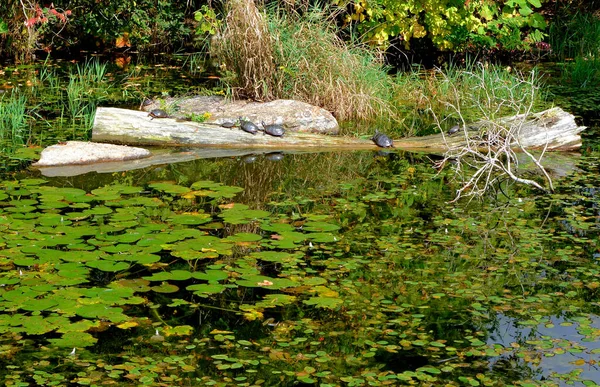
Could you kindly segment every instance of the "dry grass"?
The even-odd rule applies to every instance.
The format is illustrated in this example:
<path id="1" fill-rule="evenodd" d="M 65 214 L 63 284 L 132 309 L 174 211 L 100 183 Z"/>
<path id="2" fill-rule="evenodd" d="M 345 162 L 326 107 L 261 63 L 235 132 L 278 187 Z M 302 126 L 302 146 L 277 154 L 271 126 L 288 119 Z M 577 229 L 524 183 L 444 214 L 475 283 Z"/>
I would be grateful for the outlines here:
<path id="1" fill-rule="evenodd" d="M 378 58 L 371 51 L 357 47 L 350 47 L 335 35 L 326 24 L 327 17 L 309 12 L 300 14 L 279 9 L 269 13 L 269 19 L 258 11 L 253 0 L 230 0 L 225 28 L 214 41 L 211 51 L 232 75 L 228 79 L 233 95 L 247 97 L 257 100 L 270 100 L 280 98 L 301 100 L 330 110 L 339 120 L 372 120 L 384 115 L 390 117 L 395 115 L 390 103 L 393 99 L 394 85 Z"/>
<path id="2" fill-rule="evenodd" d="M 216 39 L 217 44 L 212 46 L 213 53 L 225 66 L 229 70 L 236 74 L 236 79 L 232 91 L 235 96 L 241 96 L 258 100 L 269 100 L 274 98 L 272 76 L 275 70 L 272 39 L 265 20 L 255 5 L 253 0 L 229 0 L 228 5 L 228 13 L 224 29 Z"/>
<path id="3" fill-rule="evenodd" d="M 384 70 L 381 61 L 368 51 L 360 48 L 351 48 L 334 34 L 317 22 L 308 22 L 300 23 L 293 20 L 273 20 L 272 31 L 276 27 L 279 32 L 275 53 L 277 63 L 281 64 L 276 74 L 278 95 L 285 98 L 298 99 L 324 108 L 334 113 L 339 120 L 359 119 L 370 120 L 382 115 L 393 116 L 393 110 L 390 105 L 393 92 L 391 79 Z"/>

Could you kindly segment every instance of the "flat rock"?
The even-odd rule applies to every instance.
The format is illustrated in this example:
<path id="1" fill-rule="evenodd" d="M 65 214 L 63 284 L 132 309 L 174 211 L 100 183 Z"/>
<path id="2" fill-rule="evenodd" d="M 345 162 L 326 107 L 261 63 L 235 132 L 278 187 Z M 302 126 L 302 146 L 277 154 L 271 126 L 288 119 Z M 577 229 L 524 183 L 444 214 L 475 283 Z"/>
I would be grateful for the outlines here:
<path id="1" fill-rule="evenodd" d="M 154 101 L 142 108 L 146 111 L 159 108 L 165 108 L 172 113 L 172 117 L 183 119 L 192 114 L 201 115 L 209 112 L 210 117 L 204 122 L 218 124 L 235 121 L 240 117 L 244 117 L 258 124 L 263 121 L 268 124 L 274 123 L 283 125 L 287 131 L 332 134 L 339 134 L 338 122 L 329 111 L 303 102 L 292 100 L 277 100 L 269 102 L 257 102 L 246 100 L 231 101 L 219 96 L 195 96 L 191 97 L 170 98 L 160 101 Z"/>
<path id="2" fill-rule="evenodd" d="M 69 141 L 69 142 L 53 145 L 46 148 L 41 152 L 41 156 L 39 161 L 33 164 L 34 167 L 39 167 L 69 165 L 79 165 L 92 164 L 100 162 L 132 160 L 148 157 L 152 154 L 146 149 L 121 145 L 75 141 Z"/>

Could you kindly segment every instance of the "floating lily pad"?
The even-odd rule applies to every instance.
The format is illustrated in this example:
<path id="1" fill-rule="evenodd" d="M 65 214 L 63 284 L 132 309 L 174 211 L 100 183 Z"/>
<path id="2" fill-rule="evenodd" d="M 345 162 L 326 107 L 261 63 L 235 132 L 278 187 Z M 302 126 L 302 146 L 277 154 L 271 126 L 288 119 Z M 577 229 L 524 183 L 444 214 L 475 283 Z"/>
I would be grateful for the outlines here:
<path id="1" fill-rule="evenodd" d="M 341 299 L 337 298 L 319 296 L 317 297 L 313 297 L 303 301 L 305 304 L 319 307 L 329 309 L 337 309 L 343 302 Z"/>
<path id="2" fill-rule="evenodd" d="M 193 214 L 173 214 L 169 217 L 168 221 L 174 224 L 185 225 L 197 225 L 210 222 L 212 219 L 209 214 L 201 213 L 195 213 Z"/>
<path id="3" fill-rule="evenodd" d="M 161 293 L 173 293 L 178 291 L 179 289 L 176 285 L 170 284 L 165 282 L 160 285 L 150 287 L 154 292 Z"/>
<path id="4" fill-rule="evenodd" d="M 61 338 L 57 339 L 49 339 L 49 342 L 53 345 L 57 347 L 70 348 L 80 348 L 92 346 L 97 342 L 97 339 L 90 334 L 85 332 L 68 332 L 63 334 Z"/>
<path id="5" fill-rule="evenodd" d="M 113 272 L 122 271 L 127 269 L 131 266 L 125 262 L 113 262 L 105 260 L 98 260 L 96 261 L 90 261 L 86 263 L 88 267 L 95 268 L 107 272 Z"/>
<path id="6" fill-rule="evenodd" d="M 161 192 L 172 194 L 178 194 L 178 195 L 187 193 L 191 191 L 190 188 L 177 185 L 173 183 L 167 182 L 162 182 L 158 183 L 154 183 L 149 185 L 149 187 Z"/>
<path id="7" fill-rule="evenodd" d="M 192 274 L 188 271 L 180 270 L 175 270 L 171 271 L 167 271 L 163 272 L 155 273 L 151 276 L 147 277 L 142 277 L 146 280 L 151 281 L 157 281 L 180 280 L 187 280 L 192 278 Z"/>
<path id="8" fill-rule="evenodd" d="M 189 285 L 186 289 L 194 292 L 194 294 L 199 295 L 217 294 L 220 293 L 226 289 L 226 286 L 220 284 L 216 284 L 201 284 Z"/>
<path id="9" fill-rule="evenodd" d="M 211 282 L 217 282 L 228 278 L 229 276 L 230 275 L 226 272 L 221 270 L 213 270 L 209 269 L 204 272 L 196 272 L 192 273 L 193 278 L 204 280 Z"/>
<path id="10" fill-rule="evenodd" d="M 219 183 L 214 182 L 210 181 L 199 181 L 191 184 L 191 189 L 196 190 L 192 193 L 197 196 L 207 196 L 213 198 L 231 198 L 235 197 L 238 193 L 243 191 L 243 188 L 238 187 L 234 186 L 226 186 Z"/>

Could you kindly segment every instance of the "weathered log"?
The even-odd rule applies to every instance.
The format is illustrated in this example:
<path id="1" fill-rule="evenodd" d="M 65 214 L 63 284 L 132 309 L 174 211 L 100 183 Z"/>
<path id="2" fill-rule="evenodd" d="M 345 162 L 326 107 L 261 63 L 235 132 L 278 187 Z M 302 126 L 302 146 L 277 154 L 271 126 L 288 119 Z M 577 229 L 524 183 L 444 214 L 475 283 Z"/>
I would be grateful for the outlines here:
<path id="1" fill-rule="evenodd" d="M 254 135 L 242 131 L 237 128 L 229 129 L 210 124 L 176 120 L 171 118 L 161 118 L 151 119 L 146 112 L 114 108 L 98 107 L 92 134 L 92 141 L 136 145 L 191 146 L 230 148 L 313 149 L 372 149 L 376 147 L 370 140 L 349 137 L 287 132 L 282 138 L 260 134 Z M 520 124 L 517 137 L 521 145 L 528 148 L 547 148 L 547 150 L 576 150 L 582 145 L 579 133 L 586 128 L 576 124 L 573 116 L 559 108 L 554 108 L 532 115 L 532 119 L 524 121 L 522 116 L 509 117 L 503 120 L 503 125 Z M 487 124 L 482 122 L 472 124 L 452 136 L 440 134 L 394 140 L 395 147 L 406 150 L 420 150 L 433 153 L 438 153 L 466 144 L 465 136 L 479 136 L 480 129 Z"/>
<path id="2" fill-rule="evenodd" d="M 586 127 L 577 125 L 574 116 L 558 107 L 556 107 L 537 113 L 531 114 L 530 119 L 525 119 L 525 115 L 519 115 L 500 119 L 498 124 L 514 132 L 515 141 L 512 145 L 516 147 L 522 147 L 528 149 L 544 149 L 554 151 L 571 151 L 579 149 L 582 143 L 580 134 Z M 466 145 L 466 135 L 471 139 L 476 139 L 484 137 L 483 133 L 493 124 L 481 121 L 468 124 L 466 128 L 462 128 L 456 133 L 452 135 L 444 134 L 439 134 L 408 139 L 411 144 L 426 151 L 432 151 L 445 150 L 449 148 L 459 148 Z"/>

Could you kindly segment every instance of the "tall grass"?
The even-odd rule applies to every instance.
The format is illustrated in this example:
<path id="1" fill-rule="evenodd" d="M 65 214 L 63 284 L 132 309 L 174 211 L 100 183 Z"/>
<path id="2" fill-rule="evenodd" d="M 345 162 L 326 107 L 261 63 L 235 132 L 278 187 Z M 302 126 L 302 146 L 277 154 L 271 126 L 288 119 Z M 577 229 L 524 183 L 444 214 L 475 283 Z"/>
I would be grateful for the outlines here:
<path id="1" fill-rule="evenodd" d="M 581 88 L 596 87 L 600 86 L 600 60 L 595 57 L 584 58 L 577 56 L 574 61 L 563 64 L 561 80 L 563 85 L 571 85 L 575 87 Z"/>
<path id="2" fill-rule="evenodd" d="M 273 38 L 269 31 L 263 14 L 259 12 L 253 0 L 229 0 L 228 5 L 229 9 L 226 20 L 226 27 L 221 32 L 216 44 L 212 48 L 212 54 L 222 60 L 230 71 L 234 73 L 236 77 L 232 84 L 235 88 L 234 93 L 258 100 L 269 100 L 275 97 L 272 78 L 276 68 L 273 58 Z"/>
<path id="3" fill-rule="evenodd" d="M 277 93 L 280 98 L 299 99 L 322 107 L 334 113 L 338 119 L 345 120 L 356 119 L 373 120 L 383 115 L 390 117 L 395 114 L 391 104 L 395 93 L 394 84 L 383 65 L 380 57 L 376 57 L 376 52 L 360 46 L 351 46 L 338 38 L 325 22 L 325 18 L 309 15 L 299 20 L 297 16 L 288 17 L 272 16 L 269 28 L 277 36 L 275 55 L 275 62 L 279 64 L 277 71 L 273 76 Z"/>
<path id="4" fill-rule="evenodd" d="M 394 84 L 387 74 L 380 59 L 373 52 L 358 46 L 350 46 L 337 37 L 326 21 L 326 17 L 309 12 L 302 15 L 276 10 L 266 13 L 258 12 L 252 0 L 230 0 L 226 27 L 212 43 L 211 54 L 220 60 L 230 72 L 225 81 L 233 87 L 234 95 L 243 95 L 259 100 L 267 100 L 279 98 L 296 99 L 322 107 L 332 112 L 340 120 L 360 119 L 372 120 L 382 115 L 393 115 L 392 103 L 394 92 Z"/>
<path id="5" fill-rule="evenodd" d="M 28 118 L 26 114 L 27 104 L 27 100 L 26 96 L 17 90 L 13 90 L 10 94 L 3 96 L 0 100 L 0 147 L 4 148 L 10 146 L 22 145 L 26 143 L 29 135 L 28 130 Z"/>
<path id="6" fill-rule="evenodd" d="M 450 64 L 441 69 L 426 71 L 415 69 L 411 72 L 401 73 L 396 76 L 397 87 L 404 92 L 396 94 L 395 105 L 399 107 L 400 121 L 407 135 L 425 134 L 447 129 L 463 120 L 467 122 L 479 121 L 483 116 L 490 120 L 525 112 L 532 98 L 536 108 L 543 108 L 545 104 L 542 95 L 539 91 L 542 84 L 541 79 L 535 72 L 523 74 L 508 67 L 487 64 L 469 60 L 464 66 Z"/>
<path id="7" fill-rule="evenodd" d="M 104 81 L 106 73 L 106 64 L 100 62 L 96 59 L 81 64 L 77 64 L 75 71 L 71 71 L 69 75 L 69 81 L 65 88 L 66 97 L 65 102 L 65 106 L 73 125 L 73 137 L 76 137 L 75 129 L 75 125 L 79 123 L 83 124 L 84 133 L 89 133 L 92 127 L 96 109 L 99 104 L 106 99 L 110 88 Z"/>
<path id="8" fill-rule="evenodd" d="M 570 17 L 555 18 L 554 22 L 549 26 L 549 42 L 554 56 L 560 60 L 579 57 L 597 57 L 600 53 L 600 18 L 594 14 L 586 14 L 578 13 Z"/>

